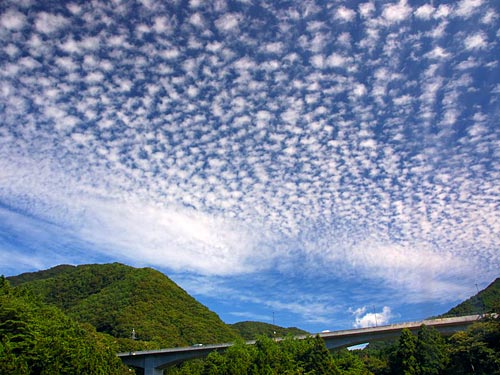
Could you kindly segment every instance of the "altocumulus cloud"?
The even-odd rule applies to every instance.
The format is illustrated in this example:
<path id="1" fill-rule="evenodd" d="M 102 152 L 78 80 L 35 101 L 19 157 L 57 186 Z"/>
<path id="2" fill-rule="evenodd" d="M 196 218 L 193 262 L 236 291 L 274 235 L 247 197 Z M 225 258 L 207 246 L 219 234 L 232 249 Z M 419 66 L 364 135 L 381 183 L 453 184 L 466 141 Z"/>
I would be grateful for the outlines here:
<path id="1" fill-rule="evenodd" d="M 47 1 L 4 1 L 0 6 L 0 148 L 1 260 L 14 252 L 25 268 L 52 265 L 60 261 L 119 260 L 156 266 L 180 274 L 189 286 L 192 274 L 202 275 L 215 285 L 240 281 L 240 289 L 219 287 L 221 300 L 236 294 L 240 301 L 298 314 L 304 321 L 325 323 L 336 314 L 349 315 L 349 306 L 364 306 L 374 290 L 391 291 L 389 301 L 378 299 L 379 306 L 392 306 L 380 317 L 392 318 L 391 311 L 406 304 L 453 302 L 471 293 L 476 282 L 482 285 L 498 275 L 499 215 L 499 71 L 498 67 L 499 3 L 477 0 L 463 0 L 453 3 L 419 2 L 407 0 L 360 3 L 312 1 L 264 4 L 251 1 L 184 2 L 138 1 L 121 2 Z M 254 275 L 255 285 L 276 285 L 275 291 L 244 289 L 245 275 Z M 283 278 L 289 280 L 294 299 L 276 282 Z M 318 283 L 341 286 L 337 289 L 318 287 Z M 13 264 L 5 266 L 9 272 L 19 271 Z M 37 236 L 43 239 L 44 249 L 37 245 Z M 365 325 L 361 312 L 355 318 Z"/>

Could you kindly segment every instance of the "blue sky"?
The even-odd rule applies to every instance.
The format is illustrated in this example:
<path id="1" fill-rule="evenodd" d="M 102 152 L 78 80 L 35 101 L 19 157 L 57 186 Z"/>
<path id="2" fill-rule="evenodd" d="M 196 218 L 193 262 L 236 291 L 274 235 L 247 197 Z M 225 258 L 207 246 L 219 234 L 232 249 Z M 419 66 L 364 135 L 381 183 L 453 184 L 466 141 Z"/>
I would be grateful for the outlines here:
<path id="1" fill-rule="evenodd" d="M 438 1 L 284 1 L 226 0 L 58 1 L 5 0 L 0 3 L 0 274 L 12 275 L 65 263 L 78 264 L 115 261 L 159 269 L 229 323 L 253 319 L 314 332 L 420 319 L 446 311 L 499 276 L 499 225 L 500 2 L 484 0 Z"/>

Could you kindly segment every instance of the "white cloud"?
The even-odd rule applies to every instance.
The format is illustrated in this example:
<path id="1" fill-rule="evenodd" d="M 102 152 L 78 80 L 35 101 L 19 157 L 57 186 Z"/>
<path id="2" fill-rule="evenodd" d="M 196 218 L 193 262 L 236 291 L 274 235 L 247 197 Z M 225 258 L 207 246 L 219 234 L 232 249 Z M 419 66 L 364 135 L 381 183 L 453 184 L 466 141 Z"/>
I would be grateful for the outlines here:
<path id="1" fill-rule="evenodd" d="M 41 12 L 36 15 L 35 26 L 36 30 L 40 32 L 45 34 L 49 34 L 54 32 L 62 28 L 65 28 L 69 23 L 68 19 L 61 15 L 52 14 L 47 12 Z"/>
<path id="2" fill-rule="evenodd" d="M 413 99 L 410 95 L 404 95 L 400 97 L 398 97 L 393 99 L 394 104 L 399 106 L 403 105 L 407 105 L 411 103 Z"/>
<path id="3" fill-rule="evenodd" d="M 493 24 L 498 18 L 498 14 L 492 9 L 490 9 L 486 11 L 482 19 L 481 18 L 481 22 L 488 25 Z"/>
<path id="4" fill-rule="evenodd" d="M 94 208 L 92 204 L 85 209 L 89 212 L 86 226 L 81 229 L 81 236 L 116 254 L 132 259 L 140 252 L 142 261 L 177 270 L 189 270 L 204 274 L 228 275 L 255 271 L 256 262 L 249 263 L 250 258 L 260 257 L 255 251 L 259 248 L 251 245 L 253 240 L 249 231 L 232 223 L 226 219 L 180 208 L 176 209 L 149 207 L 143 205 L 95 202 L 99 204 Z"/>
<path id="5" fill-rule="evenodd" d="M 8 44 L 5 48 L 4 50 L 10 58 L 13 58 L 17 56 L 20 52 L 19 48 L 18 48 L 13 44 Z"/>
<path id="6" fill-rule="evenodd" d="M 394 317 L 390 307 L 384 306 L 381 312 L 370 312 L 368 308 L 365 306 L 354 310 L 351 308 L 350 313 L 355 316 L 355 321 L 352 325 L 356 328 L 363 328 L 381 326 L 389 324 L 390 320 Z"/>
<path id="7" fill-rule="evenodd" d="M 460 278 L 464 281 L 472 276 L 480 266 L 472 261 L 467 261 L 459 255 L 434 251 L 425 244 L 412 244 L 402 245 L 393 243 L 389 244 L 378 243 L 374 238 L 362 240 L 358 243 L 352 238 L 352 244 L 344 243 L 345 251 L 329 251 L 324 257 L 332 264 L 337 264 L 348 259 L 349 264 L 361 275 L 369 275 L 385 282 L 386 287 L 405 291 L 405 300 L 419 302 L 430 299 L 443 301 L 454 300 L 458 297 L 456 293 L 460 293 L 458 287 L 446 279 Z M 420 231 L 430 231 L 430 227 L 425 227 L 425 223 L 420 223 Z M 403 216 L 405 208 L 401 207 Z"/>
<path id="8" fill-rule="evenodd" d="M 197 27 L 202 28 L 205 26 L 205 22 L 202 15 L 201 14 L 197 12 L 197 13 L 192 14 L 189 19 L 190 23 Z"/>
<path id="9" fill-rule="evenodd" d="M 477 34 L 470 35 L 465 38 L 464 43 L 466 49 L 471 50 L 486 48 L 488 43 L 487 44 L 486 36 L 482 33 L 475 33 Z"/>
<path id="10" fill-rule="evenodd" d="M 416 9 L 414 12 L 415 16 L 419 18 L 427 20 L 431 19 L 432 16 L 435 11 L 435 8 L 430 4 L 424 4 Z"/>
<path id="11" fill-rule="evenodd" d="M 149 0 L 136 16 L 127 4 L 102 3 L 98 9 L 70 6 L 71 18 L 60 17 L 56 8 L 28 15 L 34 24 L 28 28 L 23 8 L 13 3 L 1 17 L 5 59 L 0 61 L 0 107 L 4 110 L 0 130 L 0 200 L 34 216 L 67 226 L 74 236 L 116 259 L 140 259 L 170 269 L 227 275 L 274 267 L 288 277 L 299 263 L 316 275 L 332 263 L 342 275 L 358 274 L 381 283 L 404 301 L 446 301 L 462 294 L 473 273 L 487 279 L 498 269 L 498 217 L 493 198 L 500 194 L 494 164 L 496 148 L 494 105 L 498 100 L 493 35 L 499 22 L 485 2 L 411 6 L 406 1 L 366 2 L 352 9 L 338 5 L 311 7 L 295 1 L 285 10 L 270 2 L 260 12 L 247 12 L 248 3 L 238 4 L 239 13 L 228 13 L 228 3 L 192 1 L 184 13 L 168 12 L 158 3 Z M 477 28 L 464 30 L 461 15 L 467 9 L 477 15 Z M 335 14 L 351 24 L 339 27 Z M 320 308 L 324 302 L 311 301 Z M 193 34 L 193 26 L 203 29 Z"/>
<path id="12" fill-rule="evenodd" d="M 40 219 L 57 222 L 82 243 L 90 243 L 101 252 L 135 262 L 138 258 L 141 262 L 180 271 L 190 271 L 202 274 L 230 275 L 251 272 L 268 267 L 271 255 L 266 253 L 267 248 L 263 237 L 258 238 L 253 235 L 254 230 L 233 220 L 219 216 L 181 207 L 165 207 L 147 204 L 129 199 L 125 202 L 94 198 L 83 192 L 75 184 L 70 191 L 66 183 L 63 193 L 57 186 L 61 186 L 58 181 L 64 180 L 68 181 L 66 177 L 51 175 L 51 186 L 43 186 L 43 182 L 38 180 L 39 174 L 34 172 L 30 181 L 13 177 L 25 172 L 4 169 L 4 177 L 9 176 L 10 180 L 24 181 L 23 188 L 15 183 L 11 186 L 21 195 L 26 191 L 36 188 L 41 192 L 47 189 L 44 201 L 34 205 L 43 205 L 43 211 L 32 213 Z M 73 139 L 78 142 L 89 145 L 90 137 L 73 135 Z M 73 216 L 56 218 L 59 212 L 73 211 Z M 73 198 L 76 193 L 78 199 Z"/>
<path id="13" fill-rule="evenodd" d="M 5 11 L 5 13 L 1 15 L 0 20 L 0 26 L 12 30 L 21 30 L 25 26 L 26 22 L 26 16 L 22 13 L 12 9 Z"/>
<path id="14" fill-rule="evenodd" d="M 299 111 L 295 108 L 290 108 L 281 114 L 282 121 L 283 120 L 285 123 L 296 124 L 298 120 L 299 122 L 300 116 L 300 115 Z"/>
<path id="15" fill-rule="evenodd" d="M 427 54 L 426 53 L 426 57 L 433 59 L 438 59 L 436 60 L 445 59 L 449 57 L 450 57 L 450 53 L 449 53 L 443 48 L 439 46 L 436 46 L 434 49 Z"/>
<path id="16" fill-rule="evenodd" d="M 154 18 L 152 29 L 153 30 L 157 33 L 164 33 L 169 34 L 172 32 L 173 28 L 173 23 L 170 18 L 169 18 L 165 16 L 158 16 Z"/>
<path id="17" fill-rule="evenodd" d="M 446 18 L 452 13 L 452 9 L 450 5 L 446 4 L 440 4 L 435 13 L 435 17 L 438 18 Z"/>
<path id="18" fill-rule="evenodd" d="M 411 14 L 412 10 L 411 6 L 408 5 L 406 0 L 401 0 L 396 4 L 389 4 L 385 6 L 382 15 L 386 22 L 389 24 L 397 23 L 403 21 L 408 18 Z"/>
<path id="19" fill-rule="evenodd" d="M 64 51 L 68 53 L 77 53 L 81 50 L 78 43 L 75 40 L 71 38 L 70 38 L 60 45 L 60 48 Z"/>
<path id="20" fill-rule="evenodd" d="M 353 94 L 357 97 L 360 97 L 366 95 L 367 91 L 366 87 L 364 84 L 356 83 L 354 86 L 353 90 Z"/>
<path id="21" fill-rule="evenodd" d="M 455 11 L 455 14 L 460 17 L 468 18 L 483 4 L 483 0 L 462 0 L 457 3 Z"/>
<path id="22" fill-rule="evenodd" d="M 282 42 L 272 42 L 264 45 L 264 49 L 266 52 L 278 54 L 282 53 L 284 46 Z"/>
<path id="23" fill-rule="evenodd" d="M 254 61 L 247 57 L 242 57 L 241 59 L 237 60 L 234 64 L 235 68 L 241 71 L 249 70 L 253 69 L 256 65 Z"/>
<path id="24" fill-rule="evenodd" d="M 350 63 L 350 58 L 341 55 L 336 53 L 332 53 L 327 59 L 327 65 L 330 67 L 346 67 L 346 64 Z"/>
<path id="25" fill-rule="evenodd" d="M 181 55 L 179 50 L 176 48 L 172 48 L 170 49 L 164 50 L 160 52 L 160 56 L 168 60 L 177 58 Z"/>
<path id="26" fill-rule="evenodd" d="M 102 72 L 98 71 L 94 71 L 87 74 L 87 76 L 85 78 L 87 82 L 91 83 L 95 83 L 102 82 L 103 78 L 104 80 L 104 75 Z"/>
<path id="27" fill-rule="evenodd" d="M 202 5 L 203 1 L 201 0 L 190 0 L 189 2 L 189 6 L 194 9 L 198 8 Z"/>
<path id="28" fill-rule="evenodd" d="M 74 15 L 78 15 L 82 12 L 82 8 L 80 5 L 73 3 L 71 3 L 66 6 L 69 11 Z"/>
<path id="29" fill-rule="evenodd" d="M 239 24 L 242 17 L 240 14 L 236 13 L 227 13 L 218 18 L 215 22 L 216 27 L 220 30 L 226 32 L 230 31 L 238 27 Z"/>
<path id="30" fill-rule="evenodd" d="M 338 7 L 335 13 L 335 18 L 346 22 L 351 22 L 356 16 L 356 12 L 353 10 L 344 6 L 339 6 L 341 7 Z"/>
<path id="31" fill-rule="evenodd" d="M 360 142 L 360 146 L 364 148 L 370 148 L 375 149 L 377 145 L 375 140 L 373 139 L 365 139 Z"/>
<path id="32" fill-rule="evenodd" d="M 325 64 L 325 60 L 323 56 L 321 55 L 313 55 L 311 58 L 311 63 L 314 67 L 318 69 L 322 69 L 323 68 Z"/>
<path id="33" fill-rule="evenodd" d="M 375 10 L 375 5 L 372 3 L 374 2 L 367 2 L 359 5 L 359 10 L 360 14 L 362 17 L 367 18 L 371 16 Z"/>

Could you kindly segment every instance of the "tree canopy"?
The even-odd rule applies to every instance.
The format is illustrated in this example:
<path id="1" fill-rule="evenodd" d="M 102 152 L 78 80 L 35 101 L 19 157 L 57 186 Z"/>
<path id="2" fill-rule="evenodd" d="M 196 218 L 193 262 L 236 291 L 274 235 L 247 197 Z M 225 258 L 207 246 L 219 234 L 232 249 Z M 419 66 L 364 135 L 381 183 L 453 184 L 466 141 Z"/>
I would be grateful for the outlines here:
<path id="1" fill-rule="evenodd" d="M 0 374 L 7 374 L 85 374 L 122 374 L 129 373 L 127 368 L 121 362 L 116 355 L 117 346 L 112 337 L 97 333 L 92 326 L 79 324 L 67 316 L 59 308 L 44 304 L 27 289 L 13 289 L 2 275 L 0 282 Z"/>

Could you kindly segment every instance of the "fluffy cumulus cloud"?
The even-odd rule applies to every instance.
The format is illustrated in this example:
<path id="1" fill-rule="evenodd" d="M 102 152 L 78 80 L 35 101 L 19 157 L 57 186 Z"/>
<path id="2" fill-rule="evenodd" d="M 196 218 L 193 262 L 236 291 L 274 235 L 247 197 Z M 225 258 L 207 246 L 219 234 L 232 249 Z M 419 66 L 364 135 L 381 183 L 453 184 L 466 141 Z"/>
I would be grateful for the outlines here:
<path id="1" fill-rule="evenodd" d="M 381 312 L 377 312 L 376 313 L 374 309 L 373 312 L 369 312 L 367 306 L 362 307 L 350 311 L 355 318 L 354 328 L 363 328 L 380 326 L 388 324 L 393 315 L 390 308 L 386 306 L 384 306 Z"/>
<path id="2" fill-rule="evenodd" d="M 52 265 L 58 260 L 111 259 L 153 265 L 179 274 L 186 272 L 222 280 L 260 274 L 262 284 L 276 285 L 284 277 L 310 289 L 294 291 L 300 304 L 287 300 L 278 285 L 272 295 L 255 295 L 248 289 L 240 297 L 257 305 L 270 298 L 269 310 L 297 311 L 309 321 L 323 322 L 351 306 L 364 306 L 372 291 L 360 287 L 366 280 L 392 291 L 396 301 L 378 301 L 380 306 L 450 301 L 467 295 L 476 282 L 483 284 L 498 275 L 499 217 L 498 125 L 499 107 L 498 43 L 500 5 L 495 2 L 468 0 L 444 4 L 408 1 L 318 2 L 259 3 L 250 1 L 128 2 L 81 1 L 16 2 L 8 0 L 0 4 L 0 260 L 14 253 L 21 265 Z M 312 274 L 327 285 L 350 280 L 357 285 L 349 295 L 324 289 L 318 297 Z M 359 327 L 374 317 L 365 311 L 354 316 Z M 340 297 L 352 300 L 347 307 L 332 308 Z M 390 309 L 376 318 L 389 319 Z"/>

